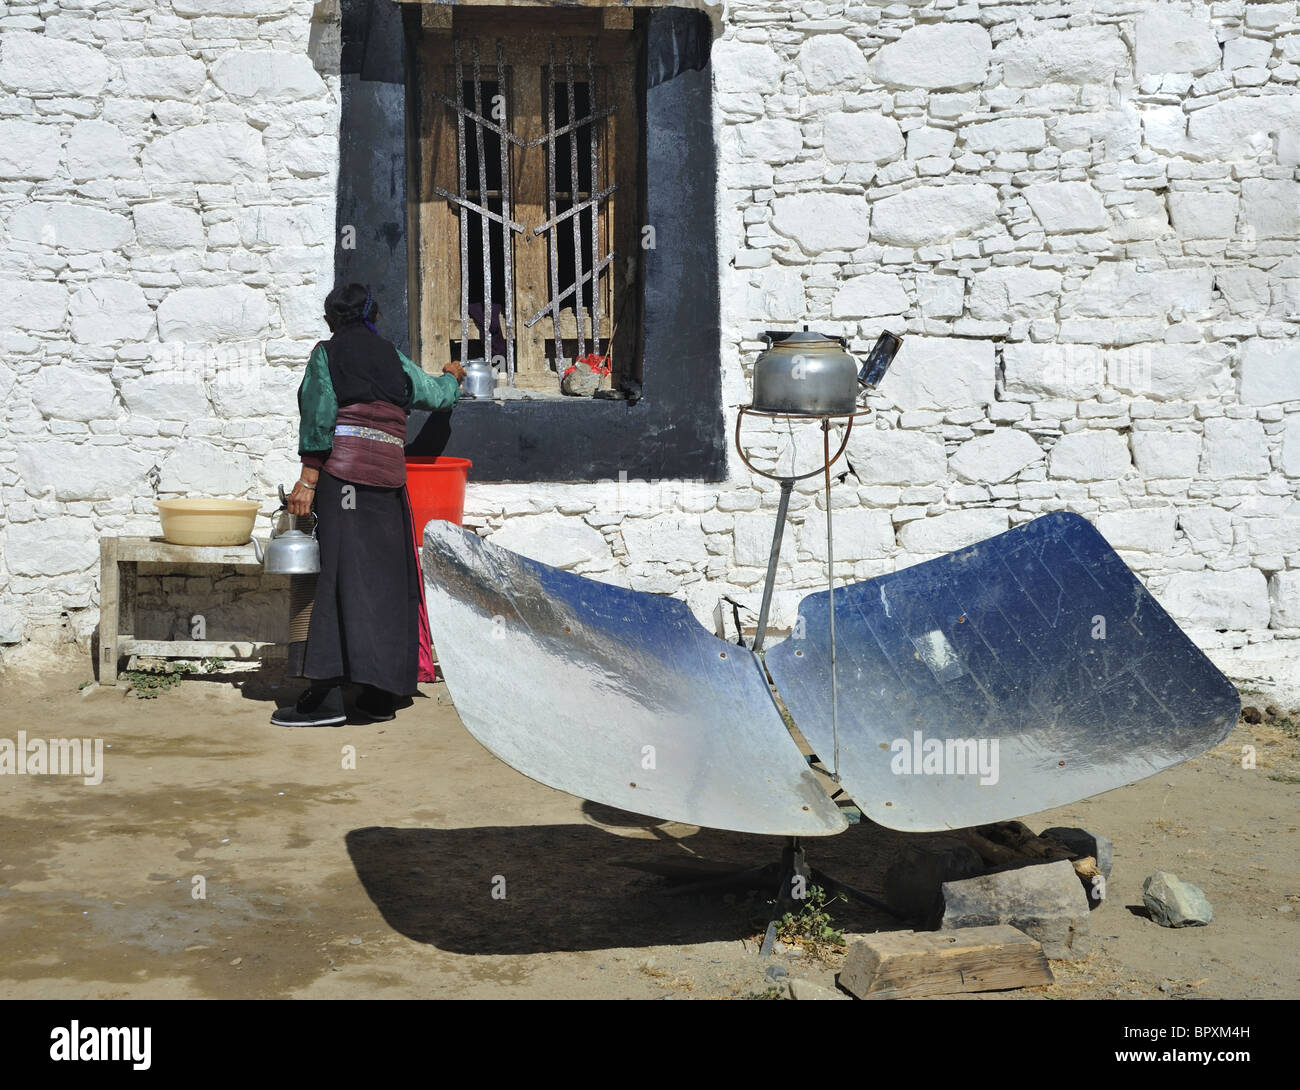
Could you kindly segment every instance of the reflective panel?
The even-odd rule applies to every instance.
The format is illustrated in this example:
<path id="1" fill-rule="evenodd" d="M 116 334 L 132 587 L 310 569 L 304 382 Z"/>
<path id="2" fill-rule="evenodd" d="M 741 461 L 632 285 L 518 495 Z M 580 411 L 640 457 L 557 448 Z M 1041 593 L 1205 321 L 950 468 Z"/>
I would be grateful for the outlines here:
<path id="1" fill-rule="evenodd" d="M 430 629 L 451 696 L 465 728 L 498 758 L 534 780 L 580 797 L 648 816 L 713 828 L 760 834 L 812 836 L 842 832 L 847 823 L 814 776 L 784 725 L 754 653 L 707 633 L 680 600 L 619 588 L 568 573 L 495 546 L 454 525 L 431 520 L 425 532 L 423 562 Z"/>
<path id="2" fill-rule="evenodd" d="M 1021 816 L 1128 784 L 1204 752 L 1224 739 L 1237 721 L 1241 702 L 1234 687 L 1165 613 L 1091 524 L 1077 514 L 1052 514 L 960 551 L 879 578 L 835 589 L 841 782 L 863 811 L 880 824 L 909 832 L 958 828 Z M 832 758 L 826 592 L 807 596 L 800 604 L 802 631 L 769 651 L 765 663 L 795 722 L 829 768 Z"/>

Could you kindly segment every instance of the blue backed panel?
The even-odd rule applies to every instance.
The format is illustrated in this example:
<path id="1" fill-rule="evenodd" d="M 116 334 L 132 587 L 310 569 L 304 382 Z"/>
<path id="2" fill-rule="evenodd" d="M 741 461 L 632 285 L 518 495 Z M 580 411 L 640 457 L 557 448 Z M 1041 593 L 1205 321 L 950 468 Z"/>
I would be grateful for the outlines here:
<path id="1" fill-rule="evenodd" d="M 1183 633 L 1085 518 L 1058 512 L 957 552 L 835 592 L 841 782 L 863 811 L 882 826 L 914 831 L 967 827 L 1031 813 L 1121 786 L 1203 753 L 1228 735 L 1241 708 L 1235 688 Z M 832 761 L 827 593 L 821 591 L 801 601 L 802 634 L 768 650 L 765 663 L 794 720 L 829 768 Z M 983 755 L 990 770 L 996 742 L 996 778 L 969 770 Z"/>

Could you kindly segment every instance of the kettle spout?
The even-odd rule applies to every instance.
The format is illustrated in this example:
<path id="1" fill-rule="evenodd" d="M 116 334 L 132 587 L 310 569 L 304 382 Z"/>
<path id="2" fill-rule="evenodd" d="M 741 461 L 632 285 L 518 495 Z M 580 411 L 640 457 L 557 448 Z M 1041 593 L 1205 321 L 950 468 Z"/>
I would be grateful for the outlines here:
<path id="1" fill-rule="evenodd" d="M 258 563 L 265 563 L 265 556 L 264 551 L 259 540 L 254 535 L 251 540 Z"/>

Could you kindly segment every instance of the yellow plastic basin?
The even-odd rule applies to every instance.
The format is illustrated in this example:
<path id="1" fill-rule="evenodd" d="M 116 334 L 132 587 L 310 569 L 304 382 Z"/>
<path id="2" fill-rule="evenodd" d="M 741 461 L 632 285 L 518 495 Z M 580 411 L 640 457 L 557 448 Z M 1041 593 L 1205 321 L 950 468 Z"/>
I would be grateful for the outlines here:
<path id="1" fill-rule="evenodd" d="M 198 546 L 229 546 L 245 544 L 250 541 L 260 504 L 252 501 L 198 498 L 155 501 L 161 520 L 163 538 L 169 543 Z"/>

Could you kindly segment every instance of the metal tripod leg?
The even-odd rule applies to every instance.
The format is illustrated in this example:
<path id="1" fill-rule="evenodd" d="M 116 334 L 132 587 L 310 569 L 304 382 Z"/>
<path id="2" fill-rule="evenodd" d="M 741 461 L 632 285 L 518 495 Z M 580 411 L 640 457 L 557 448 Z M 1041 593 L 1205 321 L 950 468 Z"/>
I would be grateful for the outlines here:
<path id="1" fill-rule="evenodd" d="M 785 524 L 787 518 L 790 499 L 795 478 L 781 478 L 780 483 L 780 496 L 763 595 L 758 622 L 757 632 L 752 650 L 757 654 L 761 653 L 765 637 L 769 613 Z"/>

